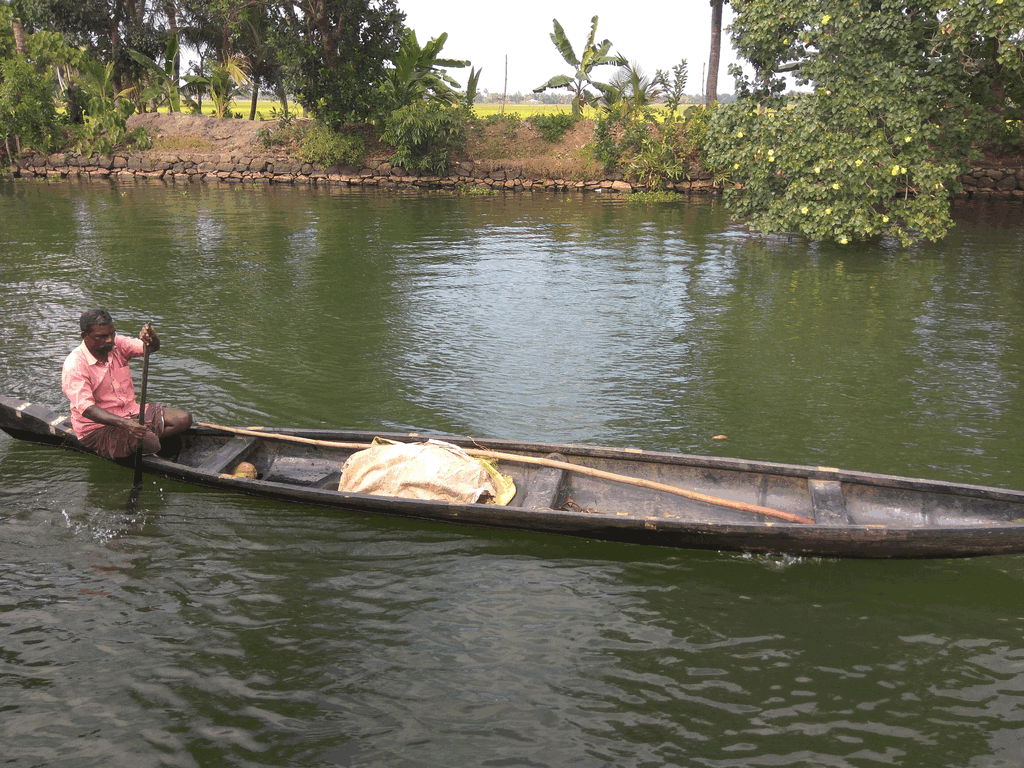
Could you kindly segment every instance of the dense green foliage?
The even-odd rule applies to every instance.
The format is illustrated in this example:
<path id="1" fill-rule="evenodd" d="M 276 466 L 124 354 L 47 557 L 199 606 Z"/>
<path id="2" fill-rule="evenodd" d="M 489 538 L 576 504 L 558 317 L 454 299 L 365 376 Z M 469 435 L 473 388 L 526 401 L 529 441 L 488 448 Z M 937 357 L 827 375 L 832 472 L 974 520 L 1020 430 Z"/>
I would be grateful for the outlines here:
<path id="1" fill-rule="evenodd" d="M 365 142 L 360 135 L 339 133 L 331 130 L 324 124 L 316 122 L 307 132 L 302 141 L 298 154 L 298 158 L 323 168 L 334 166 L 354 166 L 360 164 L 365 156 Z"/>
<path id="2" fill-rule="evenodd" d="M 1001 131 L 1007 119 L 1020 119 L 1024 95 L 1024 61 L 1020 46 L 1024 25 L 1024 4 L 992 0 L 932 0 L 912 4 L 900 0 L 732 0 L 737 17 L 732 28 L 736 49 L 754 65 L 755 76 L 748 80 L 738 73 L 739 101 L 717 112 L 708 139 L 708 159 L 725 179 L 743 185 L 735 209 L 763 232 L 798 232 L 810 238 L 846 241 L 889 234 L 904 243 L 941 238 L 951 225 L 949 198 L 979 142 Z M 813 86 L 812 92 L 783 96 L 786 72 Z"/>
<path id="3" fill-rule="evenodd" d="M 130 139 L 148 143 L 148 137 L 140 130 L 129 135 L 127 120 L 134 112 L 135 106 L 127 97 L 127 91 L 117 92 L 114 86 L 113 63 L 105 65 L 93 60 L 87 59 L 81 62 L 76 80 L 81 96 L 84 119 L 83 124 L 76 127 L 77 140 L 75 146 L 85 154 L 108 154 L 118 145 Z"/>
<path id="4" fill-rule="evenodd" d="M 652 190 L 662 190 L 668 182 L 676 182 L 700 173 L 701 156 L 711 110 L 703 107 L 691 107 L 681 119 L 678 112 L 686 79 L 687 62 L 683 60 L 669 72 L 658 71 L 653 79 L 648 77 L 636 62 L 621 66 L 608 84 L 601 86 L 601 112 L 595 127 L 594 156 L 609 170 L 614 170 Z M 655 102 L 665 98 L 664 110 L 655 110 Z"/>
<path id="5" fill-rule="evenodd" d="M 572 114 L 563 112 L 556 112 L 552 113 L 543 113 L 532 115 L 528 118 L 528 122 L 539 131 L 544 139 L 550 142 L 558 142 L 566 132 L 576 125 L 577 120 Z"/>
<path id="6" fill-rule="evenodd" d="M 666 183 L 690 178 L 699 173 L 702 166 L 702 152 L 706 139 L 707 128 L 713 108 L 690 107 L 682 120 L 658 121 L 649 116 L 644 119 L 635 119 L 627 112 L 615 111 L 607 112 L 597 119 L 593 149 L 596 158 L 609 170 L 616 170 L 652 190 L 662 190 Z"/>
<path id="7" fill-rule="evenodd" d="M 416 101 L 389 114 L 382 137 L 395 151 L 391 159 L 392 163 L 410 172 L 441 176 L 446 174 L 453 155 L 464 149 L 468 130 L 468 116 L 462 108 L 451 107 L 435 101 Z"/>
<path id="8" fill-rule="evenodd" d="M 0 140 L 15 137 L 16 146 L 9 149 L 13 152 L 24 147 L 31 147 L 47 152 L 59 145 L 60 128 L 53 96 L 54 85 L 53 76 L 41 76 L 34 66 L 24 59 L 12 58 L 0 61 Z"/>
<path id="9" fill-rule="evenodd" d="M 394 60 L 399 50 L 404 17 L 393 0 L 275 0 L 282 14 L 275 38 L 282 53 L 287 83 L 300 102 L 315 116 L 332 127 L 338 127 L 348 122 L 368 120 L 379 113 L 384 98 L 380 87 L 385 78 L 386 62 Z"/>
<path id="10" fill-rule="evenodd" d="M 359 133 L 334 131 L 320 121 L 297 120 L 293 117 L 287 117 L 257 132 L 257 140 L 265 149 L 281 149 L 305 161 L 323 168 L 334 166 L 356 166 L 362 163 L 366 153 L 365 140 Z"/>

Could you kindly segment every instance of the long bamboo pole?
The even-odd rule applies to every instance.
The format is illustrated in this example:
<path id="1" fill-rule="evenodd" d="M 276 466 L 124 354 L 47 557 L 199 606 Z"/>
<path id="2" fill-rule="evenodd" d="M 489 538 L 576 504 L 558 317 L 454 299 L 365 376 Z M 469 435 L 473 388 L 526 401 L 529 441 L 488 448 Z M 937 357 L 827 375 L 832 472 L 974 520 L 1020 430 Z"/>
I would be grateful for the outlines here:
<path id="1" fill-rule="evenodd" d="M 527 456 L 483 449 L 462 448 L 469 455 L 485 458 L 492 458 L 516 463 L 549 467 L 676 495 L 696 501 L 752 514 L 759 514 L 795 523 L 814 524 L 814 520 L 796 514 L 745 502 L 717 497 L 670 485 L 552 459 Z M 369 442 L 339 442 L 319 440 L 258 430 L 229 427 L 196 421 L 195 426 L 204 427 L 230 433 L 325 447 L 360 450 L 369 447 Z"/>

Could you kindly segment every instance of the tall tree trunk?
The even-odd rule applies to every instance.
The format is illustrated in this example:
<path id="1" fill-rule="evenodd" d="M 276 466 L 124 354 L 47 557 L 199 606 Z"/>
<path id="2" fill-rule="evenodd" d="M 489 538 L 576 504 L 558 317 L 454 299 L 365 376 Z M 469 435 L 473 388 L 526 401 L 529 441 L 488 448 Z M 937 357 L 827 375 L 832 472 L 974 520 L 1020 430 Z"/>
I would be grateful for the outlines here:
<path id="1" fill-rule="evenodd" d="M 707 92 L 706 101 L 709 106 L 718 102 L 717 87 L 721 50 L 722 23 L 723 17 L 723 7 L 725 0 L 711 0 L 712 15 L 711 22 L 711 40 L 707 78 Z"/>
<path id="2" fill-rule="evenodd" d="M 16 165 L 17 169 L 16 174 L 20 176 L 21 162 L 21 151 L 20 138 L 17 133 L 4 137 L 4 147 L 6 155 L 12 163 L 12 171 Z M 19 56 L 27 57 L 27 50 L 24 31 L 22 23 L 19 19 L 14 19 L 12 23 L 16 51 Z M 16 154 L 12 154 L 12 152 L 9 141 L 11 137 L 14 141 Z"/>
<path id="3" fill-rule="evenodd" d="M 282 105 L 282 112 L 284 117 L 288 119 L 289 113 L 288 102 L 287 97 L 287 93 L 280 75 L 277 75 L 274 85 L 277 97 Z"/>
<path id="4" fill-rule="evenodd" d="M 169 31 L 171 35 L 178 36 L 179 32 L 177 20 L 176 6 L 174 0 L 167 0 L 164 5 L 164 10 L 168 19 Z M 178 51 L 175 55 L 173 75 L 175 86 L 180 81 L 180 68 L 181 60 L 180 47 Z"/>
<path id="5" fill-rule="evenodd" d="M 256 116 L 259 91 L 256 79 L 253 77 L 252 90 L 249 121 L 254 121 Z"/>
<path id="6" fill-rule="evenodd" d="M 16 52 L 21 56 L 27 56 L 26 41 L 22 23 L 19 19 L 14 19 L 12 24 Z"/>

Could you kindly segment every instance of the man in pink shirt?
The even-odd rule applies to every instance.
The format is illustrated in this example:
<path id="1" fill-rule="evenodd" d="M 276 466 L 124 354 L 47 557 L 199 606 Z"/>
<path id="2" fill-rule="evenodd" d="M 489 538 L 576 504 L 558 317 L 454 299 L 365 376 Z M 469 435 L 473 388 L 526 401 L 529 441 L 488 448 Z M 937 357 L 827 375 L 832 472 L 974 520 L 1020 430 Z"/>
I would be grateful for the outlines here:
<path id="1" fill-rule="evenodd" d="M 139 408 L 128 363 L 130 359 L 143 356 L 147 345 L 152 353 L 160 348 L 160 340 L 148 322 L 142 329 L 137 340 L 115 335 L 113 320 L 106 310 L 87 310 L 80 318 L 82 342 L 65 360 L 62 375 L 62 387 L 71 404 L 71 422 L 77 437 L 86 447 L 104 457 L 113 459 L 128 456 L 136 451 L 141 440 L 144 454 L 154 454 L 161 448 L 160 438 L 182 432 L 191 426 L 193 416 L 187 411 L 151 404 L 146 405 L 146 426 L 141 425 L 138 420 Z"/>

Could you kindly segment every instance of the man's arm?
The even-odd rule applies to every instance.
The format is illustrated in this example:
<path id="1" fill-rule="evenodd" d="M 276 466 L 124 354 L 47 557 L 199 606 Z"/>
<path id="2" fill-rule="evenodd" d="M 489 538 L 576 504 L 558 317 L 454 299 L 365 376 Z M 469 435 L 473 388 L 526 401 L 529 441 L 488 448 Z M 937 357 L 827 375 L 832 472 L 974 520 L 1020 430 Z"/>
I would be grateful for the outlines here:
<path id="1" fill-rule="evenodd" d="M 147 427 L 141 424 L 136 420 L 117 416 L 94 404 L 86 408 L 82 413 L 84 417 L 90 420 L 104 425 L 121 427 L 126 429 L 135 437 L 141 439 L 147 434 Z"/>

